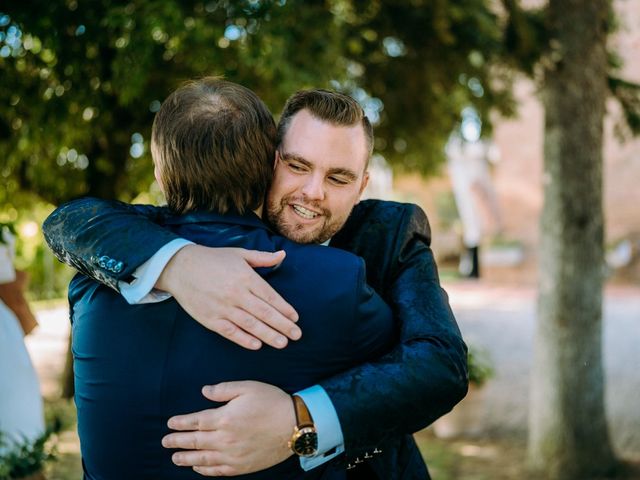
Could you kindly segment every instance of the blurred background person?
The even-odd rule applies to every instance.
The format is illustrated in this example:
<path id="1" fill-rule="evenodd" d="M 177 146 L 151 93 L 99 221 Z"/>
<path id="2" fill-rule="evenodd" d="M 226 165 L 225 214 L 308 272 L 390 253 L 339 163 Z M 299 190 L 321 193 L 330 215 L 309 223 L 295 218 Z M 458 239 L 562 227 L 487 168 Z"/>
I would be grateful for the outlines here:
<path id="1" fill-rule="evenodd" d="M 31 332 L 38 324 L 24 296 L 27 278 L 26 273 L 15 270 L 13 263 L 15 252 L 15 238 L 6 227 L 0 226 L 0 456 L 25 442 L 31 444 L 44 433 L 43 403 L 37 376 L 24 342 L 24 336 Z"/>
<path id="2" fill-rule="evenodd" d="M 489 165 L 497 163 L 499 159 L 499 151 L 493 142 L 481 138 L 482 123 L 475 109 L 468 107 L 462 111 L 462 121 L 459 128 L 452 133 L 445 148 L 448 169 L 458 212 L 462 225 L 462 236 L 464 249 L 460 257 L 459 271 L 462 276 L 470 278 L 480 278 L 480 254 L 479 250 L 483 237 L 493 228 L 495 234 L 502 232 L 502 219 L 496 193 L 491 178 Z"/>

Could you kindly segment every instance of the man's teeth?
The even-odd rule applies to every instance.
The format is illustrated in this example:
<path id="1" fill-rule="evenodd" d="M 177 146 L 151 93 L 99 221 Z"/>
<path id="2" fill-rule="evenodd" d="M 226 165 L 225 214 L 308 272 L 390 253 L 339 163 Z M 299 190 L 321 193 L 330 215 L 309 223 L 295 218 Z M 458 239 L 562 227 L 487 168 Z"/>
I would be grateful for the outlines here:
<path id="1" fill-rule="evenodd" d="M 293 209 L 300 215 L 305 218 L 312 219 L 318 216 L 318 214 L 298 205 L 293 205 Z"/>

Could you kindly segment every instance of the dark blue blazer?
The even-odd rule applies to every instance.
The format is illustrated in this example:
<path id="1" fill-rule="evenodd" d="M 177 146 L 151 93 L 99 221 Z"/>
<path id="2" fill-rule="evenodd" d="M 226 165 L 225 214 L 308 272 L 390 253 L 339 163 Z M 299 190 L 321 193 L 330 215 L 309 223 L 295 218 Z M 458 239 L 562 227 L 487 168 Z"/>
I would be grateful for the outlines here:
<path id="1" fill-rule="evenodd" d="M 207 330 L 188 316 L 173 299 L 154 304 L 128 305 L 118 293 L 81 275 L 74 277 L 69 290 L 71 312 L 78 426 L 86 479 L 162 479 L 203 478 L 188 468 L 175 466 L 170 459 L 172 451 L 161 447 L 161 437 L 169 432 L 165 424 L 170 416 L 216 407 L 200 393 L 202 385 L 234 380 L 255 380 L 273 384 L 289 392 L 300 390 L 385 352 L 394 338 L 391 310 L 367 284 L 363 260 L 354 255 L 331 247 L 299 245 L 274 234 L 254 214 L 232 215 L 198 212 L 168 219 L 164 226 L 181 237 L 212 247 L 238 247 L 268 251 L 285 250 L 288 256 L 276 269 L 262 269 L 261 274 L 299 313 L 303 337 L 282 350 L 265 347 L 258 351 L 246 350 Z M 301 470 L 297 456 L 267 470 L 245 477 L 259 479 L 346 478 L 344 469 L 334 469 L 335 461 L 306 473 Z"/>
<path id="2" fill-rule="evenodd" d="M 430 247 L 431 233 L 426 214 L 417 205 L 377 200 L 365 200 L 356 205 L 346 224 L 331 241 L 331 245 L 355 253 L 366 261 L 368 282 L 392 308 L 399 335 L 389 353 L 321 381 L 337 412 L 344 436 L 346 450 L 342 466 L 351 478 L 390 480 L 426 479 L 429 475 L 411 434 L 423 428 L 453 408 L 466 394 L 468 384 L 466 347 L 450 308 L 447 295 L 441 287 L 433 253 Z M 48 244 L 59 259 L 117 291 L 118 280 L 128 280 L 134 271 L 164 245 L 180 236 L 162 226 L 171 213 L 166 208 L 84 198 L 60 206 L 45 221 L 43 231 Z"/>

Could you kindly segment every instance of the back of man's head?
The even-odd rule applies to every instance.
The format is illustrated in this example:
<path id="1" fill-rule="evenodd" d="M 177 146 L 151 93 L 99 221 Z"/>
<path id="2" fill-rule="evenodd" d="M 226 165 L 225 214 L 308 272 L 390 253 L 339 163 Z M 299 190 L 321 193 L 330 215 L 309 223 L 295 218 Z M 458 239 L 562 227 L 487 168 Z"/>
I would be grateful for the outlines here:
<path id="1" fill-rule="evenodd" d="M 351 127 L 357 125 L 361 125 L 365 134 L 369 156 L 373 150 L 373 128 L 363 109 L 356 100 L 349 96 L 338 92 L 321 89 L 313 89 L 309 90 L 302 90 L 295 93 L 288 99 L 279 118 L 277 142 L 281 145 L 293 117 L 302 110 L 307 110 L 318 119 L 337 126 Z"/>
<path id="2" fill-rule="evenodd" d="M 187 82 L 171 94 L 163 103 L 154 120 L 152 132 L 152 153 L 158 177 L 169 207 L 177 213 L 184 213 L 195 210 L 207 210 L 225 213 L 231 209 L 241 212 L 257 209 L 263 202 L 272 177 L 276 142 L 276 127 L 272 116 L 265 104 L 250 90 L 237 84 L 212 77 L 207 77 L 198 80 Z"/>

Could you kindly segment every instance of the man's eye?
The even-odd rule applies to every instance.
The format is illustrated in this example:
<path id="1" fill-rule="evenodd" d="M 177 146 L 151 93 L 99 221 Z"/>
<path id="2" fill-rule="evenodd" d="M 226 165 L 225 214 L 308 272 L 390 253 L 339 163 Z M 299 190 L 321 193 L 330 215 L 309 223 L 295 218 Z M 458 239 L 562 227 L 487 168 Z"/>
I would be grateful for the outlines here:
<path id="1" fill-rule="evenodd" d="M 330 176 L 332 177 L 329 177 L 330 182 L 331 182 L 336 185 L 346 185 L 350 182 L 346 179 L 341 177 Z"/>
<path id="2" fill-rule="evenodd" d="M 303 165 L 291 162 L 289 162 L 288 165 L 290 169 L 296 172 L 302 172 L 306 170 L 304 166 Z"/>

